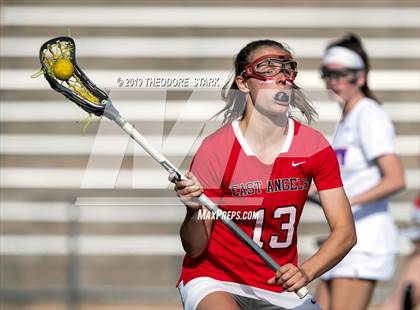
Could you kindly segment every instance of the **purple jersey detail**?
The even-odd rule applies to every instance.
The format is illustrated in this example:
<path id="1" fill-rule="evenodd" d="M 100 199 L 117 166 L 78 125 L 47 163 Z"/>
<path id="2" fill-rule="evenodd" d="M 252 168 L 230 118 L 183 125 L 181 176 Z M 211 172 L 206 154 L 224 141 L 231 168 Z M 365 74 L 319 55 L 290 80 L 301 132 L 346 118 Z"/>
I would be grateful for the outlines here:
<path id="1" fill-rule="evenodd" d="M 335 153 L 337 157 L 337 159 L 340 164 L 340 165 L 344 165 L 345 163 L 345 157 L 347 150 L 348 149 L 342 148 L 338 149 L 334 149 Z"/>

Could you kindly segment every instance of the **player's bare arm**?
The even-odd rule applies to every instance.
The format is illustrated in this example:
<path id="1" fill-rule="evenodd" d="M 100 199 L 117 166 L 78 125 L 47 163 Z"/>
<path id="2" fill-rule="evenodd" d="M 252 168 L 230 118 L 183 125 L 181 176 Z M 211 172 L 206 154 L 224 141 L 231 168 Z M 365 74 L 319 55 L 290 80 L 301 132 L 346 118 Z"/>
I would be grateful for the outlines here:
<path id="1" fill-rule="evenodd" d="M 361 205 L 365 204 L 381 199 L 388 197 L 405 188 L 404 170 L 398 156 L 394 154 L 387 154 L 377 158 L 376 162 L 381 171 L 382 178 L 380 182 L 375 186 L 365 192 L 351 198 L 351 205 Z"/>
<path id="2" fill-rule="evenodd" d="M 198 218 L 198 213 L 200 209 L 203 212 L 209 212 L 197 199 L 203 192 L 202 187 L 198 181 L 192 173 L 186 173 L 187 180 L 175 182 L 175 190 L 178 196 L 185 205 L 186 205 L 187 209 L 186 215 L 180 229 L 181 240 L 184 249 L 189 256 L 193 258 L 198 257 L 206 248 L 209 240 L 212 222 L 212 220 L 203 220 Z"/>
<path id="3" fill-rule="evenodd" d="M 356 243 L 356 235 L 353 217 L 351 211 L 350 205 L 342 187 L 320 191 L 319 194 L 322 206 L 331 231 L 329 236 L 316 253 L 302 264 L 301 268 L 307 276 L 309 281 L 313 280 L 337 264 L 350 250 Z"/>

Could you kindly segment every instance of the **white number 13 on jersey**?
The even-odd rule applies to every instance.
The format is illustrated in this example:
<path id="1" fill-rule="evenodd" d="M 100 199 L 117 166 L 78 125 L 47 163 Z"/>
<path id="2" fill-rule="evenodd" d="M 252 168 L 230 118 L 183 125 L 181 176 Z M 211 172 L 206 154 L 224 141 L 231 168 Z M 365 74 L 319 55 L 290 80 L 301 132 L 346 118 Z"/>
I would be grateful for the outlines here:
<path id="1" fill-rule="evenodd" d="M 279 241 L 279 235 L 271 235 L 269 245 L 272 248 L 286 248 L 290 246 L 292 242 L 294 233 L 294 227 L 296 216 L 296 209 L 294 206 L 282 207 L 277 208 L 274 212 L 273 218 L 279 218 L 283 215 L 289 214 L 289 222 L 281 223 L 280 230 L 287 230 L 287 236 L 285 241 Z M 253 232 L 253 241 L 257 243 L 261 247 L 263 247 L 263 242 L 261 239 L 262 235 L 262 231 L 264 227 L 264 216 L 265 210 L 261 209 L 256 212 L 258 217 L 255 224 Z"/>

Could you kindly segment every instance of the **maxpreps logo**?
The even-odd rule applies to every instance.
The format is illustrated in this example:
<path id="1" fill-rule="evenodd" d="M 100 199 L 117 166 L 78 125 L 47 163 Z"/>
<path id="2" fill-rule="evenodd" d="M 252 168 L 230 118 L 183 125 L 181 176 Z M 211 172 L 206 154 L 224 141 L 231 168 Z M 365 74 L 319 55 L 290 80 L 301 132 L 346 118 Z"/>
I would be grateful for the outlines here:
<path id="1" fill-rule="evenodd" d="M 258 215 L 256 212 L 252 211 L 226 211 L 219 209 L 218 208 L 217 212 L 213 212 L 206 210 L 200 209 L 198 212 L 197 219 L 200 220 L 217 220 L 220 218 L 227 220 L 256 220 L 258 219 Z"/>

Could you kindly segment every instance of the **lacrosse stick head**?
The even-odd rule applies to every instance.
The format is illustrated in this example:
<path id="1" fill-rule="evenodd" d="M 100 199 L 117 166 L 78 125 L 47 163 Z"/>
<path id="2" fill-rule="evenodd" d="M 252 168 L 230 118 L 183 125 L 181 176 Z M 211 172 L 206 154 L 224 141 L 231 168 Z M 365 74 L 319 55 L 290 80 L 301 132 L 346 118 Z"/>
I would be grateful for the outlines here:
<path id="1" fill-rule="evenodd" d="M 44 76 L 50 84 L 51 88 L 62 94 L 75 103 L 84 110 L 89 113 L 98 116 L 105 116 L 113 120 L 119 114 L 112 105 L 111 101 L 106 92 L 95 85 L 80 68 L 76 61 L 76 48 L 74 40 L 69 37 L 63 36 L 49 40 L 42 45 L 40 49 L 39 56 Z M 59 74 L 62 69 L 64 63 L 64 74 Z"/>

